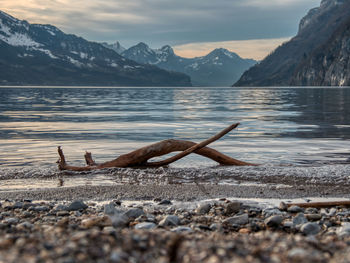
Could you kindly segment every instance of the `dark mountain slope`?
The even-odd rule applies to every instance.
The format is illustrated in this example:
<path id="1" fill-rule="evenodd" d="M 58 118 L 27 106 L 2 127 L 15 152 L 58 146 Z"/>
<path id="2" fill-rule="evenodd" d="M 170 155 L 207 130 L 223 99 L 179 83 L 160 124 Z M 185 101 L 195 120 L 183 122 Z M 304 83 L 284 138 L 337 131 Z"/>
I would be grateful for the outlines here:
<path id="1" fill-rule="evenodd" d="M 313 51 L 310 56 L 304 58 L 296 70 L 292 79 L 291 84 L 297 86 L 350 86 L 350 17 L 348 21 L 341 26 L 336 31 L 325 44 Z"/>
<path id="2" fill-rule="evenodd" d="M 0 11 L 0 84 L 5 85 L 89 85 L 112 86 L 187 86 L 191 85 L 189 76 L 179 73 L 169 72 L 150 65 L 142 65 L 124 58 L 112 50 L 100 44 L 88 41 L 80 37 L 64 33 L 55 27 L 47 25 L 30 24 L 26 21 L 22 21 Z"/>
<path id="3" fill-rule="evenodd" d="M 294 76 L 298 74 L 297 71 L 300 67 L 300 64 L 314 53 L 316 49 L 320 47 L 329 41 L 334 32 L 346 22 L 350 16 L 350 0 L 323 0 L 319 8 L 312 9 L 301 21 L 299 27 L 299 31 L 296 37 L 285 43 L 279 47 L 262 61 L 244 73 L 238 82 L 233 85 L 238 86 L 288 86 L 294 83 L 295 85 Z M 311 83 L 308 85 L 318 85 Z"/>

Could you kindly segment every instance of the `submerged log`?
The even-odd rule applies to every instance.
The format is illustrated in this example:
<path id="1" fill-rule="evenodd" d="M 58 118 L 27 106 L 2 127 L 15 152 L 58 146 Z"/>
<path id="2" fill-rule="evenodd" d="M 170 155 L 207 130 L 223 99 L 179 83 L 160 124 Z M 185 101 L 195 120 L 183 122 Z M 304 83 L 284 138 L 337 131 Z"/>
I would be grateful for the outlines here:
<path id="1" fill-rule="evenodd" d="M 115 159 L 101 164 L 96 164 L 92 158 L 92 154 L 86 151 L 85 158 L 87 166 L 72 166 L 67 164 L 62 150 L 60 146 L 58 148 L 58 153 L 60 157 L 59 161 L 57 162 L 60 170 L 84 171 L 107 168 L 117 167 L 121 168 L 132 167 L 159 167 L 168 165 L 192 153 L 195 153 L 213 160 L 222 165 L 234 165 L 238 166 L 251 165 L 256 165 L 253 164 L 237 160 L 206 146 L 211 143 L 219 139 L 239 125 L 239 123 L 231 125 L 216 135 L 198 144 L 188 141 L 169 139 L 141 148 L 129 153 L 122 155 Z M 152 158 L 168 154 L 177 151 L 181 151 L 180 153 L 163 161 L 155 162 L 147 162 Z"/>

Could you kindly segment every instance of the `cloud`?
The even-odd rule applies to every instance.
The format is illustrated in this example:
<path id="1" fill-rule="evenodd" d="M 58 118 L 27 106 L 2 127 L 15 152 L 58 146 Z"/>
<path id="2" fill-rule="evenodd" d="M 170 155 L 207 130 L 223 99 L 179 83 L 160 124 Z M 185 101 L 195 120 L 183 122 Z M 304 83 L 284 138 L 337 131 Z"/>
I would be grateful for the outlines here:
<path id="1" fill-rule="evenodd" d="M 296 33 L 299 21 L 309 9 L 318 5 L 320 0 L 271 0 L 267 1 L 253 0 L 157 0 L 134 0 L 130 1 L 118 0 L 0 0 L 1 9 L 21 19 L 25 19 L 31 22 L 53 24 L 68 33 L 73 33 L 94 41 L 112 41 L 119 40 L 122 44 L 129 46 L 140 41 L 146 42 L 153 47 L 158 47 L 165 44 L 176 45 L 191 43 L 216 42 L 240 40 L 276 38 L 290 37 Z"/>
<path id="2" fill-rule="evenodd" d="M 283 43 L 289 40 L 291 38 L 279 38 L 275 39 L 260 39 L 250 40 L 230 41 L 216 42 L 198 43 L 194 43 L 176 46 L 174 46 L 174 50 L 177 55 L 186 57 L 190 57 L 203 56 L 207 54 L 216 48 L 222 47 L 236 53 L 244 58 L 252 58 L 256 60 L 261 60 L 276 48 Z"/>
<path id="3" fill-rule="evenodd" d="M 267 1 L 255 0 L 244 0 L 246 1 L 242 1 L 241 4 L 242 6 L 257 7 L 265 9 L 278 8 L 284 7 L 283 8 L 296 6 L 298 5 L 302 6 L 305 5 L 305 0 L 271 0 Z M 315 6 L 319 4 L 320 1 L 316 0 L 312 2 L 316 5 Z"/>

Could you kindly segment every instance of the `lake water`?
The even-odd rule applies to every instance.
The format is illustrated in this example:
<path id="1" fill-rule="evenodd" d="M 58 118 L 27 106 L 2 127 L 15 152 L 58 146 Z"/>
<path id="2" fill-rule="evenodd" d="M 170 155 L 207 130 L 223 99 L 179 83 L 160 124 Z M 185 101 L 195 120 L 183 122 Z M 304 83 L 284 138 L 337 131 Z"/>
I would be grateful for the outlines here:
<path id="1" fill-rule="evenodd" d="M 83 155 L 86 150 L 91 151 L 97 162 L 113 159 L 119 155 L 154 142 L 170 138 L 189 140 L 197 142 L 207 139 L 232 123 L 241 122 L 241 126 L 209 146 L 238 159 L 255 163 L 272 165 L 313 166 L 350 163 L 350 88 L 344 88 L 113 88 L 34 88 L 0 88 L 0 169 L 7 174 L 24 168 L 41 170 L 45 167 L 56 171 L 57 146 L 62 146 L 68 161 L 73 164 L 84 164 Z M 175 168 L 206 167 L 215 166 L 215 163 L 202 157 L 191 155 L 171 166 Z"/>

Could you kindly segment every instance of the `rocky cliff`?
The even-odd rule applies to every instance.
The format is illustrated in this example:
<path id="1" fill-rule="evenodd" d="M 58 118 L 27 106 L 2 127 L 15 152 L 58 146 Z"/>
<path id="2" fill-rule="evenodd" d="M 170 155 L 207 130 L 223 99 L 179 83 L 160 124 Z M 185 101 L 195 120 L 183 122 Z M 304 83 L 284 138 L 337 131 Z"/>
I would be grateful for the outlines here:
<path id="1" fill-rule="evenodd" d="M 237 86 L 279 86 L 302 85 L 316 86 L 319 85 L 349 85 L 349 76 L 348 57 L 349 59 L 348 27 L 350 15 L 350 0 L 322 0 L 320 7 L 310 10 L 306 16 L 301 20 L 297 36 L 293 38 L 279 47 L 262 61 L 244 73 L 238 82 L 233 85 Z"/>
<path id="2" fill-rule="evenodd" d="M 350 86 L 350 18 L 346 23 L 337 30 L 325 44 L 313 51 L 309 57 L 305 57 L 297 68 L 291 81 L 291 85 L 298 86 Z"/>

